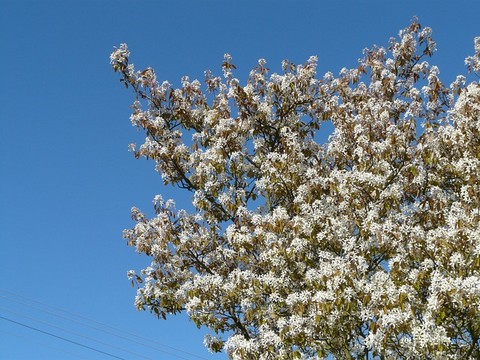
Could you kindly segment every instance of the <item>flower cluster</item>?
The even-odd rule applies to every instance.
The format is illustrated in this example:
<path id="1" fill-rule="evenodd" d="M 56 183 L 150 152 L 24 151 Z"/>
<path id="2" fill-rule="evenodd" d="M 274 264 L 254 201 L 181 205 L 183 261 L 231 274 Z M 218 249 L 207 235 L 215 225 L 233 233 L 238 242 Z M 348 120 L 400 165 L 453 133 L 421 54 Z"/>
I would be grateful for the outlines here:
<path id="1" fill-rule="evenodd" d="M 282 74 L 271 73 L 261 58 L 243 86 L 237 78 L 231 56 L 225 55 L 222 77 L 205 72 L 205 92 L 200 82 L 184 77 L 179 88 L 157 81 L 153 68 L 137 72 L 129 62 L 129 49 L 123 44 L 111 54 L 111 65 L 136 95 L 131 122 L 147 134 L 140 148 L 130 147 L 136 156 L 152 159 L 165 184 L 170 183 L 190 193 L 195 211 L 177 210 L 174 203 L 155 196 L 153 218 L 134 208 L 131 213 L 136 225 L 123 233 L 129 245 L 152 258 L 152 263 L 138 275 L 132 270 L 128 275 L 138 286 L 136 307 L 149 310 L 162 318 L 185 310 L 196 325 L 212 329 L 204 341 L 211 351 L 226 351 L 231 359 L 351 358 L 422 359 L 479 359 L 480 350 L 480 85 L 460 75 L 450 87 L 441 82 L 439 69 L 426 61 L 436 51 L 430 28 L 422 28 L 416 19 L 385 47 L 366 48 L 357 68 L 341 70 L 337 77 L 330 73 L 317 77 L 317 59 L 313 56 L 300 66 L 284 60 Z M 468 72 L 479 73 L 480 38 L 475 38 L 475 55 L 466 59 Z"/>

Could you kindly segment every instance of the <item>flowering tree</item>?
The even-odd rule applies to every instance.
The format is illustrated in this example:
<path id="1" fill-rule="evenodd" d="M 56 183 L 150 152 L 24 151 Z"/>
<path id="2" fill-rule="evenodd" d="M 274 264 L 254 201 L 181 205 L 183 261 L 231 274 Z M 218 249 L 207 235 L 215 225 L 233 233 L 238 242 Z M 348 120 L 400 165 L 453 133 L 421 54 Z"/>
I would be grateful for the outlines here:
<path id="1" fill-rule="evenodd" d="M 315 56 L 300 66 L 284 60 L 282 74 L 270 74 L 264 59 L 252 70 L 244 86 L 234 76 L 234 67 L 228 54 L 222 66 L 223 78 L 206 71 L 204 91 L 200 82 L 184 76 L 180 88 L 174 88 L 167 82 L 159 83 L 152 68 L 137 72 L 129 61 L 129 51 L 124 43 L 111 54 L 111 64 L 126 86 L 133 88 L 136 96 L 131 122 L 146 132 L 145 142 L 137 149 L 132 145 L 135 156 L 154 160 L 165 184 L 172 184 L 191 193 L 194 212 L 176 209 L 173 201 L 155 197 L 152 219 L 133 207 L 134 228 L 123 233 L 129 245 L 152 258 L 152 264 L 139 274 L 128 273 L 138 288 L 136 308 L 148 309 L 160 317 L 186 311 L 195 324 L 213 330 L 204 341 L 211 351 L 224 351 L 233 359 L 278 359 L 334 357 L 340 359 L 480 359 L 480 84 L 460 76 L 448 87 L 441 82 L 438 68 L 425 61 L 436 50 L 430 28 L 422 28 L 415 18 L 389 45 L 366 50 L 356 69 L 342 69 L 337 78 L 331 72 L 317 79 Z M 480 38 L 475 38 L 475 55 L 466 59 L 468 71 L 477 77 L 480 72 Z M 326 141 L 324 123 L 332 123 L 334 129 Z"/>

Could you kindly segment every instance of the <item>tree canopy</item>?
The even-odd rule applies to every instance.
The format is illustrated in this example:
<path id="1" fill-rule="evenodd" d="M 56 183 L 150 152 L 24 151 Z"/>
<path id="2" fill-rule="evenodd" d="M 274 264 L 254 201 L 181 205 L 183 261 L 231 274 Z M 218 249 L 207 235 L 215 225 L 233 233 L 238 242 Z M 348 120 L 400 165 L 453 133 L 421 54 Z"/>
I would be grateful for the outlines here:
<path id="1" fill-rule="evenodd" d="M 388 46 L 366 49 L 357 67 L 317 77 L 317 57 L 310 57 L 303 65 L 283 61 L 283 74 L 271 73 L 262 58 L 243 84 L 235 77 L 235 67 L 228 53 L 222 65 L 223 77 L 206 70 L 204 84 L 184 76 L 178 89 L 167 82 L 159 82 L 152 67 L 137 71 L 130 62 L 130 52 L 124 43 L 110 55 L 112 68 L 121 74 L 121 81 L 135 93 L 131 123 L 145 132 L 145 142 L 139 147 L 132 146 L 135 156 L 153 160 L 164 182 L 191 193 L 194 212 L 176 208 L 174 201 L 155 196 L 153 217 L 133 208 L 134 227 L 123 233 L 129 245 L 152 258 L 151 265 L 138 274 L 131 270 L 128 275 L 138 287 L 135 303 L 138 309 L 148 309 L 161 318 L 184 311 L 196 325 L 211 329 L 204 342 L 211 351 L 225 351 L 231 359 L 291 359 L 296 358 L 381 359 L 480 359 L 480 84 L 475 81 L 480 72 L 480 37 L 475 38 L 475 54 L 465 60 L 470 75 L 459 75 L 449 87 L 440 80 L 438 67 L 426 62 L 436 49 L 430 28 L 421 26 L 415 18 Z M 330 135 L 325 129 L 334 126 Z"/>

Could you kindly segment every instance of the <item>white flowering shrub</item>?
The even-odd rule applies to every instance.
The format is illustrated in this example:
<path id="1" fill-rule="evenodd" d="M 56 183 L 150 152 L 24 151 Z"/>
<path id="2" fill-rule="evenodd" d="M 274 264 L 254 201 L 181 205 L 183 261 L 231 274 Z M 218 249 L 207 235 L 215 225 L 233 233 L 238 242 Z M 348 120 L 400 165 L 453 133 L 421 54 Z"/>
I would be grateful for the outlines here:
<path id="1" fill-rule="evenodd" d="M 138 149 L 132 146 L 135 156 L 152 159 L 165 182 L 191 193 L 194 211 L 177 210 L 173 202 L 155 196 L 153 218 L 133 207 L 134 228 L 123 233 L 130 246 L 152 258 L 152 264 L 138 275 L 129 271 L 129 275 L 138 286 L 136 308 L 148 309 L 160 317 L 186 311 L 195 324 L 212 329 L 204 343 L 214 352 L 225 351 L 231 359 L 283 359 L 306 358 L 367 359 L 480 359 L 480 84 L 461 75 L 448 87 L 439 78 L 440 70 L 426 61 L 436 49 L 429 28 L 422 28 L 415 18 L 389 45 L 365 50 L 357 68 L 342 70 L 337 78 L 331 72 L 317 78 L 315 56 L 299 66 L 285 60 L 282 74 L 270 74 L 263 58 L 243 85 L 235 76 L 231 57 L 226 54 L 221 78 L 206 71 L 204 84 L 184 76 L 180 88 L 158 82 L 153 68 L 137 71 L 130 63 L 128 46 L 122 45 L 111 54 L 112 69 L 121 74 L 123 83 L 136 92 L 131 122 L 146 133 L 145 141 Z M 478 76 L 480 69 L 480 38 L 475 38 L 475 54 L 465 60 L 471 76 Z M 328 138 L 324 127 L 327 122 L 335 128 Z"/>

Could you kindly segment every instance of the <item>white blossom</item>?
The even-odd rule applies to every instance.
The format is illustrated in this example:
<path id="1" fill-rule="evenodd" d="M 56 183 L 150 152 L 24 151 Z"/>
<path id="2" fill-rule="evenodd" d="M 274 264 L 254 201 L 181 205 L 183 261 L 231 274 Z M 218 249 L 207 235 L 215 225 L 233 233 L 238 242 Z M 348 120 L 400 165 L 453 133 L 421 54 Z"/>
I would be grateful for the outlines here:
<path id="1" fill-rule="evenodd" d="M 212 331 L 203 341 L 211 352 L 225 351 L 231 359 L 345 359 L 349 358 L 422 359 L 476 359 L 480 357 L 480 178 L 480 85 L 462 74 L 448 87 L 441 82 L 439 68 L 424 60 L 437 50 L 430 27 L 422 28 L 415 18 L 388 46 L 365 49 L 357 67 L 317 77 L 317 57 L 311 57 L 303 64 L 282 61 L 283 73 L 270 73 L 263 58 L 251 72 L 245 84 L 236 78 L 232 57 L 226 53 L 222 67 L 223 77 L 205 71 L 205 85 L 184 76 L 178 89 L 166 82 L 159 84 L 151 67 L 139 72 L 129 62 L 130 51 L 123 43 L 110 57 L 111 66 L 136 93 L 131 124 L 145 131 L 146 139 L 139 147 L 129 146 L 136 156 L 154 160 L 164 183 L 189 191 L 193 208 L 177 209 L 175 202 L 156 195 L 153 200 L 154 214 L 150 217 L 135 207 L 130 212 L 136 225 L 123 233 L 128 245 L 151 258 L 151 263 L 138 273 L 130 269 L 128 277 L 138 288 L 135 304 L 138 309 L 148 309 L 159 317 L 184 311 L 197 326 L 204 326 Z M 475 54 L 465 59 L 468 72 L 479 73 L 480 36 L 475 39 Z M 335 128 L 330 135 L 323 131 L 327 122 Z"/>

